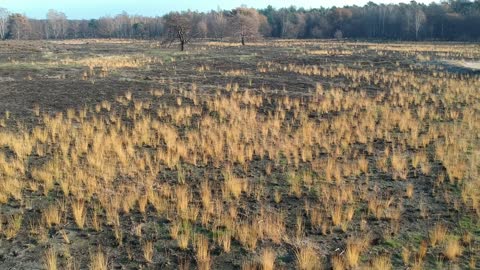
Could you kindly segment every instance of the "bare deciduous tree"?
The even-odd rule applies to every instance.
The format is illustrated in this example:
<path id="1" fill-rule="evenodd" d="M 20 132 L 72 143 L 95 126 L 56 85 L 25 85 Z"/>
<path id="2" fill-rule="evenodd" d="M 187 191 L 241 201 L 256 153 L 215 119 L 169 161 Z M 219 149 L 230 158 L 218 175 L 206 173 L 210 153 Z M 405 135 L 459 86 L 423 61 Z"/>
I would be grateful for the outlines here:
<path id="1" fill-rule="evenodd" d="M 132 31 L 131 31 L 133 26 L 132 19 L 128 14 L 128 13 L 124 11 L 113 19 L 118 23 L 116 23 L 116 27 L 118 30 L 118 36 L 122 38 L 130 38 L 132 35 Z"/>
<path id="2" fill-rule="evenodd" d="M 186 44 L 190 42 L 190 41 L 193 36 L 192 29 L 193 29 L 192 24 L 192 14 L 189 12 L 180 13 L 174 12 L 167 15 L 165 19 L 165 23 L 167 30 L 167 39 L 164 41 L 171 44 L 177 39 L 180 43 L 180 50 L 184 51 Z"/>
<path id="3" fill-rule="evenodd" d="M 233 10 L 232 13 L 230 24 L 231 29 L 231 33 L 235 36 L 240 36 L 242 45 L 245 45 L 246 40 L 254 40 L 260 36 L 259 29 L 261 21 L 260 17 L 264 15 L 259 14 L 257 10 L 249 8 L 240 7 Z"/>
<path id="4" fill-rule="evenodd" d="M 114 20 L 112 17 L 108 16 L 104 17 L 101 17 L 97 22 L 97 34 L 102 37 L 112 37 L 115 29 Z"/>
<path id="5" fill-rule="evenodd" d="M 206 38 L 208 34 L 208 27 L 207 23 L 205 19 L 201 19 L 197 24 L 197 31 L 200 37 L 202 38 Z"/>
<path id="6" fill-rule="evenodd" d="M 66 15 L 63 13 L 52 9 L 48 11 L 47 16 L 48 27 L 49 31 L 47 31 L 47 35 L 51 30 L 51 33 L 56 40 L 60 37 L 65 37 L 65 34 L 67 29 L 68 23 Z"/>
<path id="7" fill-rule="evenodd" d="M 421 10 L 419 9 L 415 11 L 414 17 L 415 15 L 414 20 L 415 33 L 415 37 L 418 41 L 418 36 L 420 28 L 422 27 L 426 20 L 426 16 L 424 12 Z"/>
<path id="8" fill-rule="evenodd" d="M 30 24 L 27 17 L 21 14 L 15 13 L 16 14 L 12 14 L 9 16 L 8 25 L 8 34 L 9 38 L 18 40 L 20 39 L 24 39 L 28 38 L 30 30 Z"/>
<path id="9" fill-rule="evenodd" d="M 8 19 L 10 14 L 8 10 L 4 8 L 0 8 L 0 40 L 2 40 L 6 38 L 7 31 Z"/>
<path id="10" fill-rule="evenodd" d="M 210 32 L 213 33 L 213 37 L 217 38 L 222 39 L 226 36 L 228 28 L 228 21 L 226 17 L 222 11 L 217 11 L 219 12 L 211 12 L 208 17 L 209 27 Z"/>
<path id="11" fill-rule="evenodd" d="M 334 38 L 338 40 L 341 40 L 343 37 L 343 33 L 342 31 L 337 29 L 334 34 Z"/>

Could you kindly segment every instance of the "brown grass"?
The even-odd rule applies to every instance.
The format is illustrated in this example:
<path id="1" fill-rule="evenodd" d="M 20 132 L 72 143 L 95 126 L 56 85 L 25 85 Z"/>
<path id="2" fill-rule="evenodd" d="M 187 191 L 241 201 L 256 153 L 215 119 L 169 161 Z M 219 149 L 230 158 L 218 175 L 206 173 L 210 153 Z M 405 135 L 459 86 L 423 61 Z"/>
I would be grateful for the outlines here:
<path id="1" fill-rule="evenodd" d="M 44 267 L 48 270 L 54 270 L 58 269 L 57 266 L 57 255 L 56 251 L 52 248 L 50 248 L 45 252 L 44 257 Z"/>
<path id="2" fill-rule="evenodd" d="M 73 217 L 74 217 L 76 225 L 81 229 L 83 230 L 86 219 L 87 212 L 86 214 L 85 204 L 83 200 L 76 200 L 71 203 Z"/>
<path id="3" fill-rule="evenodd" d="M 107 270 L 108 268 L 108 259 L 105 253 L 99 248 L 98 249 L 95 253 L 92 253 L 90 257 L 90 262 L 89 269 L 92 270 Z"/>
<path id="4" fill-rule="evenodd" d="M 347 269 L 345 262 L 341 256 L 336 255 L 334 256 L 333 256 L 331 260 L 332 268 L 334 270 L 343 270 Z"/>
<path id="5" fill-rule="evenodd" d="M 463 248 L 460 243 L 458 239 L 454 236 L 448 236 L 443 247 L 443 254 L 448 260 L 453 261 L 457 259 L 462 253 L 463 252 Z"/>
<path id="6" fill-rule="evenodd" d="M 296 253 L 295 251 L 297 265 L 298 269 L 305 270 L 313 270 L 322 269 L 322 262 L 319 257 L 316 251 L 311 246 L 307 245 L 302 247 L 297 248 Z"/>
<path id="7" fill-rule="evenodd" d="M 210 257 L 209 244 L 208 238 L 203 235 L 196 235 L 195 238 L 195 251 L 197 263 L 198 268 L 201 269 L 206 270 L 210 269 L 211 259 Z"/>
<path id="8" fill-rule="evenodd" d="M 444 225 L 440 224 L 438 224 L 434 226 L 434 227 L 429 233 L 429 238 L 431 246 L 435 247 L 437 244 L 441 244 L 443 242 L 447 235 L 447 229 Z"/>
<path id="9" fill-rule="evenodd" d="M 153 262 L 154 248 L 154 243 L 151 241 L 148 241 L 144 242 L 142 247 L 144 259 L 149 263 L 151 263 Z"/>
<path id="10" fill-rule="evenodd" d="M 371 269 L 378 270 L 389 270 L 393 269 L 390 257 L 388 256 L 377 256 L 379 257 L 375 257 L 371 262 Z"/>
<path id="11" fill-rule="evenodd" d="M 407 247 L 402 247 L 402 252 L 401 254 L 402 260 L 405 266 L 408 266 L 410 263 L 411 252 L 410 249 L 406 248 Z"/>
<path id="12" fill-rule="evenodd" d="M 414 185 L 410 183 L 409 183 L 406 188 L 405 196 L 410 199 L 413 197 L 414 189 Z"/>
<path id="13" fill-rule="evenodd" d="M 347 240 L 347 243 L 345 253 L 345 260 L 348 266 L 353 268 L 358 266 L 360 261 L 360 256 L 363 251 L 368 247 L 368 239 L 355 238 L 351 238 Z"/>
<path id="14" fill-rule="evenodd" d="M 224 252 L 229 253 L 231 250 L 231 240 L 232 236 L 230 232 L 231 231 L 223 231 L 225 232 L 221 232 L 218 236 L 218 238 L 217 240 L 219 244 L 222 248 Z"/>
<path id="15" fill-rule="evenodd" d="M 436 220 L 438 206 L 458 210 L 458 220 L 475 219 L 480 212 L 478 131 L 480 127 L 478 106 L 480 86 L 476 74 L 458 74 L 429 65 L 424 66 L 409 65 L 412 59 L 433 59 L 437 56 L 480 57 L 477 49 L 469 45 L 447 45 L 346 43 L 313 41 L 276 41 L 274 46 L 280 56 L 291 57 L 281 61 L 275 59 L 217 71 L 211 63 L 196 64 L 186 70 L 177 69 L 178 62 L 195 58 L 195 53 L 168 57 L 168 66 L 160 59 L 140 54 L 108 57 L 100 56 L 60 60 L 37 65 L 44 67 L 66 64 L 77 66 L 78 75 L 73 80 L 105 81 L 113 70 L 128 69 L 133 73 L 157 64 L 164 71 L 181 74 L 185 71 L 231 77 L 225 86 L 207 87 L 197 80 L 187 83 L 177 81 L 178 77 L 154 78 L 161 85 L 140 93 L 132 88 L 124 94 L 81 107 L 55 112 L 37 105 L 32 108 L 32 119 L 23 123 L 14 112 L 2 112 L 0 118 L 0 237 L 21 242 L 28 237 L 47 246 L 54 240 L 48 233 L 59 232 L 61 243 L 77 248 L 76 233 L 72 233 L 72 221 L 87 234 L 90 227 L 99 239 L 116 239 L 114 254 L 125 253 L 129 260 L 154 261 L 153 243 L 166 240 L 160 234 L 163 230 L 151 229 L 148 224 L 169 221 L 168 232 L 180 249 L 178 256 L 208 268 L 216 258 L 242 249 L 261 258 L 248 266 L 267 269 L 284 266 L 275 260 L 276 252 L 296 241 L 302 241 L 295 253 L 297 262 L 284 262 L 286 267 L 311 268 L 320 251 L 330 257 L 334 269 L 367 267 L 376 268 L 400 267 L 398 260 L 389 261 L 364 239 L 356 239 L 356 233 L 380 232 L 384 241 L 410 233 L 404 225 L 412 219 L 416 228 L 424 228 Z M 437 225 L 429 229 L 428 236 L 417 249 L 407 242 L 403 243 L 402 260 L 406 267 L 427 267 L 433 257 L 465 262 L 479 246 L 469 227 L 460 240 L 451 240 L 445 225 Z M 285 89 L 268 88 L 278 84 L 259 84 L 257 74 L 287 77 Z M 375 56 L 396 57 L 397 63 L 372 63 L 356 60 L 373 51 Z M 305 91 L 290 94 L 290 83 L 299 78 L 304 81 Z M 338 247 L 314 247 L 306 245 L 322 233 L 322 244 L 331 245 L 334 238 Z M 345 62 L 332 61 L 326 56 L 340 54 L 352 61 Z M 457 219 L 449 215 L 444 222 L 454 229 Z M 383 245 L 386 255 L 401 251 L 397 248 Z M 141 244 L 132 248 L 130 237 L 138 238 Z M 213 235 L 213 242 L 199 235 Z M 251 46 L 266 46 L 264 42 Z M 265 249 L 271 243 L 275 248 Z"/>
<path id="16" fill-rule="evenodd" d="M 51 227 L 53 225 L 57 225 L 61 223 L 61 219 L 62 219 L 60 210 L 58 206 L 54 204 L 52 204 L 47 208 L 43 214 L 43 218 L 45 223 L 47 227 Z"/>
<path id="17" fill-rule="evenodd" d="M 264 270 L 271 270 L 275 269 L 274 267 L 276 256 L 275 252 L 271 248 L 267 248 L 263 250 L 260 255 L 261 269 Z"/>

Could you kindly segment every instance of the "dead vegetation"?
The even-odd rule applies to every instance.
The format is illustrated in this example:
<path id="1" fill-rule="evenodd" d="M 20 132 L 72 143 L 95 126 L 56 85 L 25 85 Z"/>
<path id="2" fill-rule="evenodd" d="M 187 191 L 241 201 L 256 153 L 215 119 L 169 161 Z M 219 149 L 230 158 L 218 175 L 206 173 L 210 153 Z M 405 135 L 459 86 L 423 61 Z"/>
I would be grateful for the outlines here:
<path id="1" fill-rule="evenodd" d="M 480 166 L 479 135 L 480 101 L 478 76 L 394 67 L 375 66 L 367 68 L 360 63 L 317 65 L 296 63 L 293 55 L 291 63 L 260 60 L 252 71 L 242 67 L 220 70 L 206 64 L 192 70 L 198 73 L 216 72 L 230 80 L 256 75 L 303 76 L 319 82 L 302 94 L 271 90 L 232 82 L 212 90 L 193 83 L 187 87 L 170 82 L 168 88 L 152 89 L 148 98 L 139 98 L 132 89 L 108 101 L 54 113 L 43 112 L 41 107 L 33 108 L 33 128 L 11 122 L 9 113 L 2 116 L 3 126 L 0 130 L 0 227 L 1 241 L 28 238 L 40 243 L 56 245 L 44 253 L 44 267 L 50 269 L 63 268 L 68 260 L 60 252 L 58 240 L 46 234 L 59 232 L 67 250 L 73 249 L 80 240 L 71 236 L 84 232 L 84 237 L 99 238 L 98 247 L 81 254 L 83 266 L 92 269 L 108 269 L 115 264 L 160 267 L 167 248 L 170 263 L 179 267 L 193 262 L 200 269 L 213 269 L 224 257 L 239 256 L 234 266 L 245 269 L 297 268 L 302 269 L 383 269 L 429 267 L 446 262 L 465 268 L 478 260 L 478 220 L 480 213 L 479 173 Z M 150 61 L 127 57 L 84 60 L 87 66 L 115 68 L 141 68 Z M 343 48 L 333 53 L 347 57 L 356 54 L 354 45 L 343 44 Z M 400 47 L 388 49 L 369 44 L 377 50 L 409 54 Z M 311 57 L 332 55 L 330 50 L 320 51 L 311 48 Z M 456 47 L 451 53 L 473 55 L 470 47 L 462 51 Z M 298 41 L 275 44 L 280 49 L 284 43 L 297 46 Z M 214 48 L 229 44 L 202 44 Z M 32 214 L 31 208 L 39 209 L 39 214 Z M 325 80 L 343 83 L 321 83 Z M 435 53 L 448 53 L 438 48 Z M 16 209 L 11 214 L 3 209 Z"/>

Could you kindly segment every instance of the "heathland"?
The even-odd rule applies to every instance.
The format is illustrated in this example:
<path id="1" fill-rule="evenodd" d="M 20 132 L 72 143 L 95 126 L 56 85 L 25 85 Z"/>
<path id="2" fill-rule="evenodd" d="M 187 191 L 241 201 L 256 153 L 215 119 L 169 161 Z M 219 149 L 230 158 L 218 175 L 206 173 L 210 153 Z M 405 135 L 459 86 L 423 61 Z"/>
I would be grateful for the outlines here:
<path id="1" fill-rule="evenodd" d="M 247 46 L 222 42 L 193 42 L 185 53 L 165 48 L 158 42 L 123 40 L 72 40 L 68 41 L 5 41 L 0 48 L 0 269 L 281 269 L 476 269 L 480 258 L 480 134 L 480 76 L 475 67 L 480 59 L 480 46 L 476 44 L 442 43 L 366 43 L 358 42 L 279 40 L 253 43 Z"/>

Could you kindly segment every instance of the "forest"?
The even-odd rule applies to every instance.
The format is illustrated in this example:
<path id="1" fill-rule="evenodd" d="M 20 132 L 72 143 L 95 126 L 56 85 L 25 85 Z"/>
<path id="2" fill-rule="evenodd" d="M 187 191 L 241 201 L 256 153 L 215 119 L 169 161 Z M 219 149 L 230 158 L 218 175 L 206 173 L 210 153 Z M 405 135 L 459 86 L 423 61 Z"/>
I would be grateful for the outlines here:
<path id="1" fill-rule="evenodd" d="M 70 19 L 62 12 L 50 9 L 44 19 L 29 18 L 25 15 L 0 7 L 0 39 L 57 39 L 104 38 L 164 39 L 170 35 L 169 19 L 173 16 L 180 17 L 187 26 L 190 38 L 204 39 L 247 38 L 251 39 L 264 38 L 299 39 L 350 39 L 359 40 L 363 39 L 384 40 L 411 40 L 475 41 L 480 39 L 480 1 L 453 0 L 448 2 L 424 4 L 413 1 L 407 4 L 378 4 L 371 2 L 363 6 L 352 6 L 308 9 L 293 7 L 276 9 L 271 6 L 261 9 L 242 7 L 232 10 L 214 10 L 207 12 L 189 11 L 175 12 L 155 17 L 128 14 L 124 12 L 115 16 L 106 16 L 95 19 Z M 238 30 L 246 26 L 249 30 L 248 36 Z"/>

